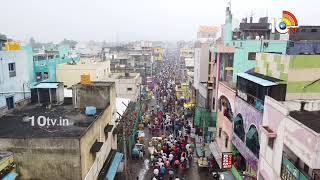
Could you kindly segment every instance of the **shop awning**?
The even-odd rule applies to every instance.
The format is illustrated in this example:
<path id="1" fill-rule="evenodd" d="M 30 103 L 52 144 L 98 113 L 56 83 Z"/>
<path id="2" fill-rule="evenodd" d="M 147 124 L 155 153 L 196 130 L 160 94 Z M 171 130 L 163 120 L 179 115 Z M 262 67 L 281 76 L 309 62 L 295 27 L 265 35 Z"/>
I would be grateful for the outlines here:
<path id="1" fill-rule="evenodd" d="M 216 161 L 220 168 L 222 168 L 222 163 L 221 165 L 222 161 L 221 163 L 222 159 L 222 155 L 217 148 L 217 147 L 216 143 L 210 143 L 209 148 Z"/>
<path id="2" fill-rule="evenodd" d="M 123 154 L 118 152 L 117 152 L 114 157 L 110 166 L 107 172 L 106 179 L 109 180 L 113 180 L 116 174 L 118 168 L 123 157 Z"/>
<path id="3" fill-rule="evenodd" d="M 257 77 L 253 75 L 246 73 L 238 73 L 237 75 L 243 78 L 256 83 L 261 85 L 262 86 L 266 87 L 267 86 L 272 86 L 277 85 L 277 83 L 269 81 L 270 80 L 266 80 L 259 77 Z"/>
<path id="4" fill-rule="evenodd" d="M 5 176 L 1 179 L 3 180 L 15 180 L 15 179 L 18 175 L 18 174 L 14 172 L 11 172 L 9 173 Z"/>

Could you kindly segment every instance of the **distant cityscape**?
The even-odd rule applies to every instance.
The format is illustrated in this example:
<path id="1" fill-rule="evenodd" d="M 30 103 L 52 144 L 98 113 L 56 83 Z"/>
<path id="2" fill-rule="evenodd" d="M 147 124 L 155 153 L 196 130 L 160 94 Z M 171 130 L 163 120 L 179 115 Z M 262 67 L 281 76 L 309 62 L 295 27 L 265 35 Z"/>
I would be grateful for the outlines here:
<path id="1" fill-rule="evenodd" d="M 0 33 L 0 179 L 44 179 L 48 180 L 65 179 L 71 180 L 142 179 L 158 178 L 152 167 L 144 168 L 154 154 L 138 148 L 140 144 L 151 147 L 152 137 L 160 137 L 167 140 L 164 123 L 156 136 L 152 130 L 163 117 L 177 117 L 185 124 L 172 127 L 188 139 L 186 144 L 194 146 L 194 162 L 185 160 L 191 168 L 184 175 L 185 179 L 211 179 L 218 178 L 242 180 L 247 179 L 270 180 L 320 180 L 320 26 L 316 25 L 305 26 L 299 25 L 296 32 L 284 34 L 273 32 L 270 17 L 252 18 L 243 18 L 237 26 L 233 25 L 235 21 L 230 6 L 225 9 L 225 21 L 223 25 L 203 25 L 198 28 L 195 41 L 182 41 L 174 42 L 145 40 L 119 43 L 102 41 L 79 42 L 65 38 L 59 43 L 42 43 L 32 38 L 26 44 Z M 163 77 L 168 74 L 172 77 L 162 89 Z M 204 161 L 210 161 L 211 165 L 202 165 Z M 203 166 L 211 172 L 199 170 Z M 163 105 L 172 100 L 174 105 Z M 170 106 L 173 112 L 163 110 Z M 180 176 L 182 172 L 175 171 L 175 175 Z M 162 71 L 169 66 L 171 71 Z M 151 118 L 154 124 L 145 121 Z M 141 151 L 143 159 L 138 159 Z M 162 178 L 170 178 L 165 173 Z M 183 160 L 178 159 L 179 163 L 183 164 Z M 166 94 L 169 88 L 171 95 Z"/>

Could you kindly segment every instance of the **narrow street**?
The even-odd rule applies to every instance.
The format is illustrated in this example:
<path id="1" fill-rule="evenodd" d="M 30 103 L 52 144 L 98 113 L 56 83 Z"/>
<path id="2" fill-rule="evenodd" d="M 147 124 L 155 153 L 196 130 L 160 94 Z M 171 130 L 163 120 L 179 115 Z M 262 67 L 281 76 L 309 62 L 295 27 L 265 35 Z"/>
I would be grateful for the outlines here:
<path id="1" fill-rule="evenodd" d="M 144 127 L 145 138 L 144 136 L 145 153 L 143 158 L 129 159 L 128 169 L 129 179 L 147 180 L 152 179 L 158 180 L 163 179 L 178 179 L 180 180 L 213 179 L 209 172 L 209 168 L 198 168 L 197 163 L 199 158 L 195 152 L 195 148 L 189 137 L 193 119 L 191 115 L 188 119 L 184 114 L 185 110 L 183 107 L 185 100 L 183 99 L 177 99 L 175 89 L 175 83 L 176 77 L 175 72 L 179 72 L 178 66 L 173 61 L 166 61 L 157 75 L 153 98 L 146 103 L 148 108 L 147 112 L 144 112 Z M 161 140 L 157 141 L 158 145 L 155 149 L 159 153 L 153 152 L 155 153 L 150 152 L 151 146 L 151 142 L 155 142 L 154 137 L 161 137 Z"/>

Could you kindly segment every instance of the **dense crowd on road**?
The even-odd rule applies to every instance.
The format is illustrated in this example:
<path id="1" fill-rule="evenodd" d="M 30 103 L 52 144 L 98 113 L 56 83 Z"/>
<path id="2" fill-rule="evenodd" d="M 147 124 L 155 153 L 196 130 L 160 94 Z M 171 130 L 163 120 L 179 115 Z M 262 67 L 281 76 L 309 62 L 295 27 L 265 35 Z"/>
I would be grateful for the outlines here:
<path id="1" fill-rule="evenodd" d="M 153 176 L 150 180 L 163 180 L 161 179 L 179 180 L 184 177 L 184 174 L 191 166 L 193 158 L 194 145 L 189 143 L 188 138 L 191 128 L 190 123 L 185 115 L 185 110 L 183 106 L 185 101 L 183 98 L 177 100 L 175 89 L 176 78 L 175 74 L 177 66 L 172 62 L 168 62 L 162 66 L 160 72 L 155 79 L 155 85 L 153 91 L 156 102 L 156 107 L 153 107 L 144 114 L 143 122 L 148 128 L 153 137 L 148 144 L 148 149 L 150 153 L 150 163 L 153 169 Z"/>

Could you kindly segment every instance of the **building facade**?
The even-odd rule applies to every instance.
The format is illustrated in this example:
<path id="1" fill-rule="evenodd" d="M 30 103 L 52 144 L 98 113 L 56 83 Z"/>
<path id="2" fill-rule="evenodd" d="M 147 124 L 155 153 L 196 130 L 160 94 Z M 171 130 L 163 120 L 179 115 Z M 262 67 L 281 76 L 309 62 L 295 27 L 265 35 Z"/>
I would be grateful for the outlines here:
<path id="1" fill-rule="evenodd" d="M 111 72 L 110 71 L 110 61 L 97 61 L 89 59 L 85 60 L 82 60 L 78 62 L 59 64 L 56 65 L 56 80 L 59 82 L 63 82 L 67 87 L 71 87 L 71 86 L 80 82 L 81 75 L 85 74 L 90 75 L 90 80 L 93 81 L 101 81 L 106 80 Z"/>
<path id="2" fill-rule="evenodd" d="M 34 69 L 35 79 L 33 79 L 34 84 L 35 83 L 40 82 L 55 82 L 57 81 L 56 74 L 56 66 L 57 64 L 61 64 L 69 62 L 78 62 L 80 59 L 80 57 L 74 54 L 72 54 L 69 48 L 64 46 L 60 46 L 62 47 L 54 48 L 50 48 L 45 50 L 41 50 L 33 55 L 33 59 Z"/>
<path id="3" fill-rule="evenodd" d="M 57 105 L 52 104 L 45 107 L 35 104 L 31 104 L 21 109 L 17 112 L 8 114 L 5 118 L 0 119 L 1 128 L 0 133 L 0 151 L 12 151 L 18 165 L 17 172 L 20 174 L 19 179 L 49 179 L 47 180 L 64 179 L 76 180 L 83 179 L 97 179 L 100 171 L 111 150 L 117 148 L 117 137 L 111 134 L 115 124 L 112 118 L 115 108 L 115 83 L 93 82 L 89 85 L 84 85 L 78 84 L 73 87 L 73 101 L 64 100 L 63 104 Z M 46 100 L 45 91 L 52 91 L 56 83 L 42 83 L 42 86 L 37 86 L 39 92 L 34 99 L 39 99 L 43 104 Z M 59 125 L 52 124 L 44 127 L 35 120 L 33 124 L 29 117 L 38 118 L 45 115 L 47 118 L 59 120 Z M 83 112 L 88 105 L 96 107 L 96 116 L 88 115 Z M 60 122 L 62 117 L 63 123 Z"/>
<path id="4" fill-rule="evenodd" d="M 260 158 L 259 159 L 259 179 L 265 180 L 298 179 L 311 179 L 318 180 L 320 177 L 319 168 L 320 170 L 319 147 L 320 143 L 319 128 L 318 126 L 320 105 L 318 100 L 282 101 L 282 103 L 266 96 L 263 119 L 263 124 L 261 128 Z"/>
<path id="5" fill-rule="evenodd" d="M 32 58 L 30 59 L 30 47 L 23 47 L 23 49 L 12 51 L 4 50 L 0 51 L 0 63 L 1 68 L 0 75 L 0 115 L 2 115 L 8 110 L 15 108 L 15 107 L 23 105 L 29 101 L 31 96 L 30 92 L 31 80 L 33 73 L 29 73 L 33 70 Z"/>

